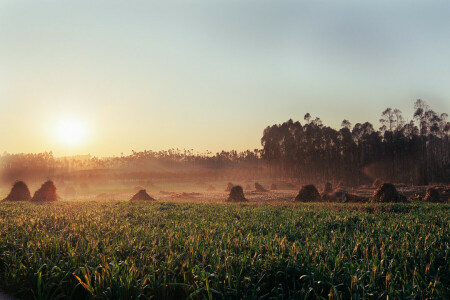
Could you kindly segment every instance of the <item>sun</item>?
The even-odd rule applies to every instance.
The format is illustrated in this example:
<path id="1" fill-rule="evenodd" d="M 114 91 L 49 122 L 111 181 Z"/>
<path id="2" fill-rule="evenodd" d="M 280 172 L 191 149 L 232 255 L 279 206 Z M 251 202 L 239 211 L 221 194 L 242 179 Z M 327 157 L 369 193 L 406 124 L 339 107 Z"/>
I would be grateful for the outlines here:
<path id="1" fill-rule="evenodd" d="M 83 123 L 79 120 L 75 118 L 66 118 L 60 120 L 57 126 L 56 131 L 57 137 L 59 141 L 69 146 L 74 146 L 78 145 L 83 142 L 86 136 L 86 129 Z"/>

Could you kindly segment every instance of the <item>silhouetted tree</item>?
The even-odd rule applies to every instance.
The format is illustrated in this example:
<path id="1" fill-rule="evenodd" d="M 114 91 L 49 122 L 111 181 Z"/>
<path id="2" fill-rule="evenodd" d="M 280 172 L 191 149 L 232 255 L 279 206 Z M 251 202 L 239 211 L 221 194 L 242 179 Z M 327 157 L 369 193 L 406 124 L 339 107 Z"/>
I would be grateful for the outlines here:
<path id="1" fill-rule="evenodd" d="M 332 177 L 346 180 L 348 184 L 360 184 L 371 179 L 367 176 L 369 172 L 375 173 L 386 180 L 419 184 L 427 184 L 429 180 L 434 181 L 450 181 L 449 137 L 450 133 L 450 126 L 447 120 L 447 114 L 438 114 L 429 108 L 420 98 L 415 104 L 414 121 L 405 122 L 400 110 L 388 108 L 382 112 L 380 121 L 381 126 L 378 132 L 369 122 L 355 124 L 353 128 L 348 120 L 342 120 L 340 131 L 323 125 L 321 119 L 316 117 L 314 121 L 308 112 L 304 117 L 305 125 L 289 120 L 283 124 L 266 127 L 261 140 L 263 148 L 262 158 L 267 162 L 273 176 L 294 177 L 306 182 L 324 182 Z"/>

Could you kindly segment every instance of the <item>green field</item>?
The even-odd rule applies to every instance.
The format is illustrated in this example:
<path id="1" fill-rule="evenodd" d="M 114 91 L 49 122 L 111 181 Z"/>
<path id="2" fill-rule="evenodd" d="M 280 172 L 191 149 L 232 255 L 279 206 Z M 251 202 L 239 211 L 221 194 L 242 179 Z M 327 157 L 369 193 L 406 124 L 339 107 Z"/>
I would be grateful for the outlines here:
<path id="1" fill-rule="evenodd" d="M 276 202 L 269 204 L 182 203 L 162 202 L 133 204 L 128 202 L 79 202 L 73 201 L 44 204 L 0 202 L 0 289 L 18 298 L 31 299 L 67 299 L 181 299 L 190 297 L 194 299 L 379 299 L 418 299 L 425 298 L 448 299 L 450 291 L 450 204 L 395 204 L 378 206 L 341 204 L 294 204 L 290 202 Z"/>

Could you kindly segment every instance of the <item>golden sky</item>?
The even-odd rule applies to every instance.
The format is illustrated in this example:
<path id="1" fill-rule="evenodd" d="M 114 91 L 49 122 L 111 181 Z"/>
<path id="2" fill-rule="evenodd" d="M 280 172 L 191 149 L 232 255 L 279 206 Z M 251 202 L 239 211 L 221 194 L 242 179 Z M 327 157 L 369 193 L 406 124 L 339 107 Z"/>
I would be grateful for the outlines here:
<path id="1" fill-rule="evenodd" d="M 392 1 L 363 2 L 357 1 L 272 1 L 182 1 L 171 4 L 149 1 L 29 1 L 0 1 L 0 135 L 2 139 L 0 150 L 12 153 L 52 151 L 58 156 L 75 154 L 116 155 L 133 150 L 183 148 L 201 151 L 238 150 L 258 148 L 264 127 L 290 119 L 302 120 L 305 113 L 320 117 L 327 126 L 339 127 L 342 119 L 348 119 L 353 123 L 371 121 L 377 129 L 380 113 L 389 106 L 401 109 L 406 118 L 411 118 L 414 99 L 422 98 L 438 112 L 449 112 L 450 79 L 450 23 L 448 2 Z"/>

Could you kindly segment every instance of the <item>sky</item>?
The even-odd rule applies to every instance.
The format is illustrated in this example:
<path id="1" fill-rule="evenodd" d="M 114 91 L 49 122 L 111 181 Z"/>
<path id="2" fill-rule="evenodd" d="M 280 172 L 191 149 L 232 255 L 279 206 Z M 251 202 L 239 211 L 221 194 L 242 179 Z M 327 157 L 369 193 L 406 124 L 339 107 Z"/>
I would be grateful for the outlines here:
<path id="1" fill-rule="evenodd" d="M 56 156 L 83 154 L 110 156 L 135 151 L 177 148 L 201 151 L 239 150 L 261 148 L 260 140 L 265 127 L 291 119 L 303 121 L 305 113 L 321 118 L 324 124 L 338 129 L 343 118 L 355 123 L 369 121 L 377 128 L 381 112 L 388 107 L 401 109 L 406 119 L 411 119 L 415 99 L 422 98 L 436 111 L 450 113 L 450 1 L 233 1 L 116 1 L 76 0 L 44 1 L 0 0 L 0 151 L 12 153 L 53 151 Z"/>

